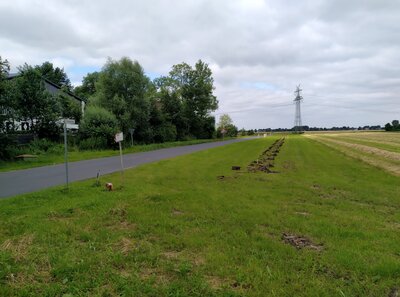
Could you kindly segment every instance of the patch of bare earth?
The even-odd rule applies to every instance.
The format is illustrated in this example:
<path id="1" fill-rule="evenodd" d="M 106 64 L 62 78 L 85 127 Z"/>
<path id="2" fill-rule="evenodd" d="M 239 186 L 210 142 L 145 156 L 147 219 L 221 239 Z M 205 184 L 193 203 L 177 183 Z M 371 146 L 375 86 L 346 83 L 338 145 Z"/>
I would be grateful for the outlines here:
<path id="1" fill-rule="evenodd" d="M 172 215 L 175 216 L 180 216 L 184 214 L 184 212 L 178 209 L 174 208 L 172 211 Z"/>
<path id="2" fill-rule="evenodd" d="M 158 285 L 165 284 L 171 281 L 173 278 L 172 276 L 161 270 L 156 268 L 151 268 L 145 267 L 141 269 L 139 274 L 141 279 L 144 280 L 154 280 L 154 282 Z"/>
<path id="3" fill-rule="evenodd" d="M 23 260 L 27 255 L 29 251 L 29 249 L 34 239 L 34 235 L 32 234 L 26 234 L 17 239 L 12 240 L 8 239 L 5 241 L 3 243 L 0 247 L 1 250 L 5 251 L 9 251 L 17 261 Z"/>
<path id="4" fill-rule="evenodd" d="M 106 227 L 110 229 L 119 230 L 132 230 L 136 229 L 136 224 L 131 223 L 127 218 L 127 216 L 128 212 L 127 212 L 125 207 L 124 206 L 120 206 L 109 210 L 109 216 L 112 220 L 106 222 Z"/>
<path id="5" fill-rule="evenodd" d="M 181 252 L 175 251 L 166 251 L 168 252 L 163 252 L 161 255 L 166 258 L 170 260 L 173 259 L 178 259 L 181 254 Z"/>
<path id="6" fill-rule="evenodd" d="M 399 297 L 399 289 L 397 288 L 392 288 L 389 293 L 388 296 L 389 297 Z"/>
<path id="7" fill-rule="evenodd" d="M 321 244 L 317 244 L 313 242 L 308 238 L 303 236 L 295 235 L 296 234 L 283 233 L 282 235 L 282 239 L 285 243 L 289 244 L 298 249 L 308 248 L 311 249 L 318 251 L 322 251 L 323 250 L 323 246 Z"/>
<path id="8" fill-rule="evenodd" d="M 307 212 L 295 212 L 295 214 L 303 216 L 308 216 L 311 214 Z"/>
<path id="9" fill-rule="evenodd" d="M 218 276 L 206 276 L 206 281 L 210 287 L 214 290 L 217 290 L 222 288 L 227 287 L 233 290 L 247 290 L 252 288 L 252 284 L 242 283 L 237 281 L 233 281 L 229 279 L 225 278 L 222 278 Z"/>
<path id="10" fill-rule="evenodd" d="M 122 254 L 127 255 L 136 248 L 136 245 L 134 240 L 129 238 L 123 237 L 120 241 L 115 244 L 115 250 L 122 253 Z"/>

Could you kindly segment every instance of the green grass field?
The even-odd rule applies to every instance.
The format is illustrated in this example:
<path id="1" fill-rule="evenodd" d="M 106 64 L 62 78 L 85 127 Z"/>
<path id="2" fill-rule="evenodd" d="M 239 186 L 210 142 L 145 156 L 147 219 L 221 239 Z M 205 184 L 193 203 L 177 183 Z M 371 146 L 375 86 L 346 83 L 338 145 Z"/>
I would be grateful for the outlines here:
<path id="1" fill-rule="evenodd" d="M 400 185 L 398 177 L 386 171 L 349 157 L 336 149 L 303 136 L 289 136 L 275 160 L 276 174 L 247 173 L 246 166 L 260 155 L 276 138 L 263 138 L 221 147 L 147 165 L 126 171 L 124 188 L 110 192 L 95 186 L 92 180 L 72 184 L 69 192 L 56 188 L 0 201 L 0 296 L 314 296 L 396 296 L 400 291 Z M 305 237 L 306 246 L 298 249 L 282 239 L 284 235 Z M 121 175 L 102 176 L 102 183 L 111 181 L 119 189 Z M 243 166 L 241 172 L 231 171 L 231 165 Z"/>

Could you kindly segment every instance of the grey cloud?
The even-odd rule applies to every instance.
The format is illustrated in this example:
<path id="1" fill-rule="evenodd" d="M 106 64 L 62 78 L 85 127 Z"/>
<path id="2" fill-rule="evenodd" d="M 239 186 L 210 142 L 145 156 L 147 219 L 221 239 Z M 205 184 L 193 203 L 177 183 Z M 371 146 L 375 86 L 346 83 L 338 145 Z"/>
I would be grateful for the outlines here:
<path id="1" fill-rule="evenodd" d="M 202 0 L 198 1 L 127 1 L 119 0 L 111 2 L 104 0 L 33 1 L 17 0 L 0 2 L 0 9 L 5 12 L 0 20 L 0 54 L 14 63 L 39 63 L 46 60 L 56 61 L 68 71 L 76 66 L 102 66 L 108 56 L 115 58 L 128 56 L 139 61 L 148 72 L 166 74 L 172 65 L 184 61 L 192 64 L 201 58 L 210 64 L 214 73 L 217 95 L 220 102 L 220 109 L 217 113 L 233 111 L 232 117 L 240 127 L 252 128 L 261 127 L 290 127 L 293 123 L 293 106 L 275 107 L 270 106 L 290 103 L 293 99 L 293 90 L 300 82 L 304 89 L 304 112 L 305 124 L 326 126 L 333 125 L 352 125 L 381 124 L 400 116 L 399 100 L 397 95 L 400 91 L 400 22 L 400 2 L 385 0 L 340 0 L 336 1 L 314 0 L 299 1 L 295 0 L 279 1 L 245 0 L 223 1 Z M 360 103 L 375 110 L 377 101 L 387 113 L 375 113 L 361 110 Z M 264 82 L 273 88 L 257 90 L 256 83 Z M 328 107 L 332 102 L 347 108 Z M 78 74 L 70 73 L 74 80 L 78 79 Z"/>

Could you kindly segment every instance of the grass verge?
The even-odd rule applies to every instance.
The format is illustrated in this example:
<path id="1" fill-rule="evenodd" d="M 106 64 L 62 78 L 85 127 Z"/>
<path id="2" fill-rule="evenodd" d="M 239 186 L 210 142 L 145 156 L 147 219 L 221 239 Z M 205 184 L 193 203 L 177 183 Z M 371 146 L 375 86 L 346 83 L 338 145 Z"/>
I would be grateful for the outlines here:
<path id="1" fill-rule="evenodd" d="M 245 166 L 259 156 L 275 139 L 273 137 L 234 144 L 143 166 L 126 171 L 124 188 L 111 192 L 95 186 L 93 180 L 75 183 L 68 193 L 56 188 L 0 201 L 0 296 L 7 296 L 308 296 L 390 296 L 398 293 L 400 274 L 400 218 L 398 210 L 400 206 L 398 177 L 348 157 L 324 145 L 301 136 L 289 136 L 274 162 L 276 174 L 232 172 L 231 165 Z M 118 188 L 119 174 L 104 176 L 102 182 L 111 181 Z"/>
<path id="2" fill-rule="evenodd" d="M 59 164 L 64 162 L 64 152 L 60 153 L 46 153 L 38 154 L 36 158 L 24 160 L 10 161 L 0 161 L 0 172 L 38 167 L 49 165 Z M 140 145 L 136 145 L 132 147 L 124 147 L 123 150 L 124 154 L 148 151 L 179 146 L 192 145 L 217 141 L 221 141 L 221 139 L 201 139 L 197 140 L 181 141 Z M 119 155 L 119 150 L 106 150 L 90 151 L 86 150 L 82 151 L 76 150 L 68 151 L 68 158 L 70 162 L 115 156 Z"/>

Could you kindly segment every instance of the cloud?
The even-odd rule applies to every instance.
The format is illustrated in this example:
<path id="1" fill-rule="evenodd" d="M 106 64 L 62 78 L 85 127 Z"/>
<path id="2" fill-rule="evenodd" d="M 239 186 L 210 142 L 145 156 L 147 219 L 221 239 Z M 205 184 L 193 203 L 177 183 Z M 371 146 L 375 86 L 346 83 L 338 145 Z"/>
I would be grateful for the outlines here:
<path id="1" fill-rule="evenodd" d="M 293 0 L 281 1 L 246 0 L 220 1 L 203 0 L 195 1 L 162 1 L 158 0 L 140 1 L 80 1 L 76 0 L 58 1 L 1 1 L 0 9 L 3 13 L 0 22 L 0 55 L 10 61 L 14 68 L 22 63 L 39 64 L 48 60 L 65 69 L 73 82 L 78 84 L 87 69 L 91 71 L 100 69 L 108 56 L 118 59 L 124 55 L 139 61 L 149 75 L 167 74 L 172 65 L 185 61 L 192 64 L 201 59 L 209 63 L 214 73 L 216 91 L 221 107 L 216 113 L 231 112 L 232 117 L 238 126 L 248 128 L 271 127 L 289 127 L 293 126 L 294 108 L 291 104 L 295 86 L 301 83 L 304 90 L 303 123 L 312 126 L 325 126 L 383 124 L 400 116 L 399 100 L 397 96 L 400 91 L 400 3 L 396 1 L 380 0 L 331 1 L 315 0 L 297 1 Z"/>

